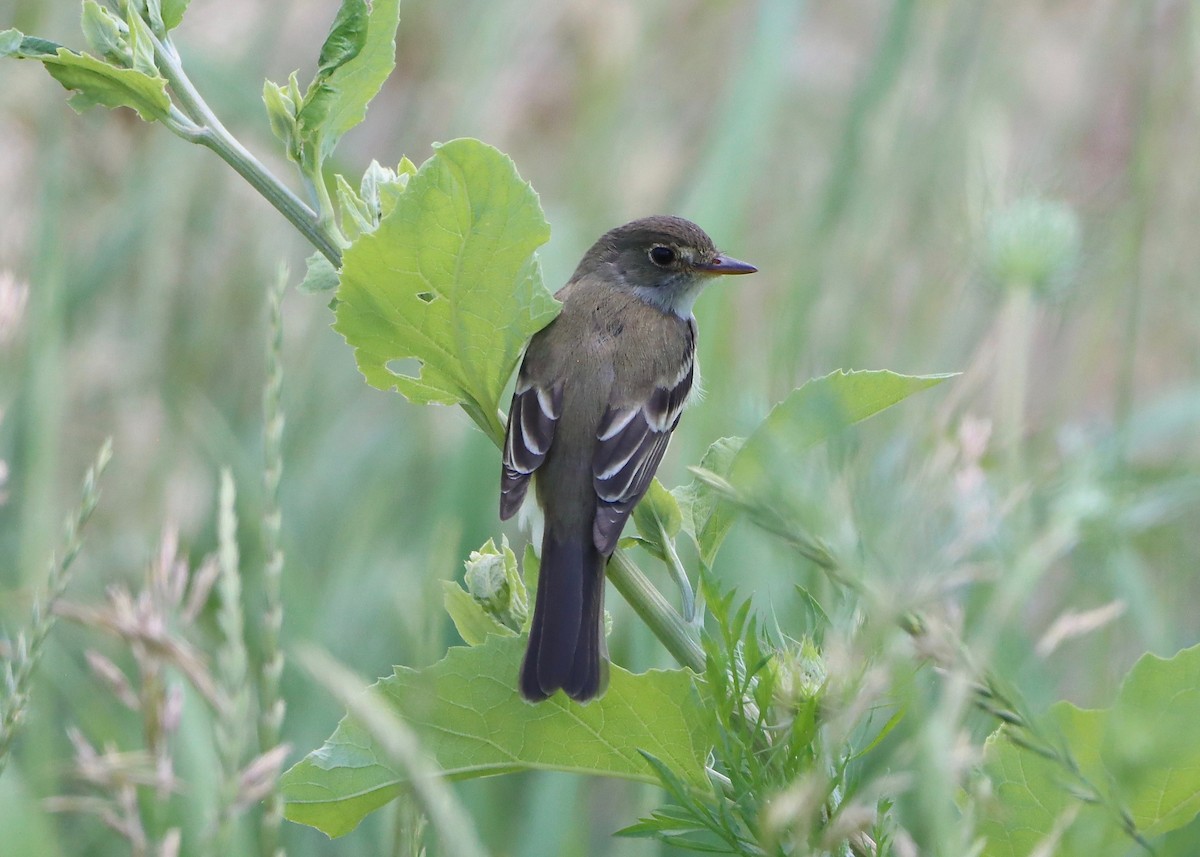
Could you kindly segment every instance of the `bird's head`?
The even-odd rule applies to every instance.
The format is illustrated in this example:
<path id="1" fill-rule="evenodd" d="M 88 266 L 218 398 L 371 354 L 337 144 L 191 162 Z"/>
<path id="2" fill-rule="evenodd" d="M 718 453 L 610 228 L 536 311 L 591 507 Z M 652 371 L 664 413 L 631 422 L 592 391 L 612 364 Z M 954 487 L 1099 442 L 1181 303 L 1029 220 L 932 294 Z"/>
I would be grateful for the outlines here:
<path id="1" fill-rule="evenodd" d="M 641 299 L 665 311 L 687 318 L 692 315 L 692 306 L 701 289 L 717 276 L 754 273 L 757 267 L 720 253 L 709 236 L 697 225 L 682 218 L 671 216 L 653 216 L 633 221 L 613 229 L 601 237 L 583 258 L 575 276 L 596 275 L 616 288 L 629 290 Z"/>

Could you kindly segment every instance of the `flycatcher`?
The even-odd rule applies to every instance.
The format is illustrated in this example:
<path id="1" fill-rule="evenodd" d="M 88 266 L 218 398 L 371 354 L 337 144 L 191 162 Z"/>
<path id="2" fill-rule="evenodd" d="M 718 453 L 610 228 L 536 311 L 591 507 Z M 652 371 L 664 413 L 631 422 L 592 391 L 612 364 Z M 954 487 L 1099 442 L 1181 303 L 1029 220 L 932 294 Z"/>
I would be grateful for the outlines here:
<path id="1" fill-rule="evenodd" d="M 588 250 L 568 283 L 555 296 L 564 304 L 559 317 L 532 338 L 520 370 L 509 415 L 503 457 L 499 516 L 508 520 L 521 506 L 531 477 L 536 473 L 536 496 L 545 520 L 535 611 L 519 681 L 523 697 L 540 702 L 561 688 L 574 700 L 586 701 L 604 692 L 608 662 L 603 626 L 604 571 L 630 513 L 649 487 L 692 388 L 696 370 L 694 302 L 702 288 L 719 275 L 754 273 L 755 267 L 719 253 L 708 235 L 696 225 L 678 217 L 656 216 L 631 222 L 607 232 Z"/>

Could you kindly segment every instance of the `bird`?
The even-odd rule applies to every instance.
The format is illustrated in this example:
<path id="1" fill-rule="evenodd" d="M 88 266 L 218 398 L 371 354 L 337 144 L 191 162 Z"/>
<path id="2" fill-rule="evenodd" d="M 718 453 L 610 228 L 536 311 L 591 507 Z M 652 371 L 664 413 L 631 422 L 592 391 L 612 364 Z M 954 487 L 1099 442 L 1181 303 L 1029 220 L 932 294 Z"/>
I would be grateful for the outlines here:
<path id="1" fill-rule="evenodd" d="M 719 276 L 755 273 L 757 267 L 720 253 L 702 228 L 680 217 L 659 215 L 632 221 L 604 233 L 584 255 L 571 278 L 554 296 L 563 304 L 559 316 L 532 337 L 519 370 L 505 431 L 499 504 L 501 521 L 511 518 L 523 504 L 532 477 L 544 521 L 536 601 L 518 683 L 520 694 L 531 703 L 547 699 L 559 689 L 578 703 L 602 696 L 608 681 L 608 656 L 603 627 L 605 570 L 629 516 L 650 485 L 697 378 L 695 300 L 705 286 Z"/>

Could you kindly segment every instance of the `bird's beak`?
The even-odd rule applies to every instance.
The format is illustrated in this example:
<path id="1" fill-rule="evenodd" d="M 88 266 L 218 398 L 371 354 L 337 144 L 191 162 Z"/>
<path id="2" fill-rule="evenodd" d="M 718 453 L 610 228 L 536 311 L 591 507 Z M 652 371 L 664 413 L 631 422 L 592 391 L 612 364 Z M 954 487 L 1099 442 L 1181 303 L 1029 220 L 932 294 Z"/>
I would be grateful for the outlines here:
<path id="1" fill-rule="evenodd" d="M 719 254 L 709 262 L 696 265 L 695 269 L 702 273 L 713 275 L 738 275 L 755 273 L 758 269 L 753 265 L 722 254 Z"/>

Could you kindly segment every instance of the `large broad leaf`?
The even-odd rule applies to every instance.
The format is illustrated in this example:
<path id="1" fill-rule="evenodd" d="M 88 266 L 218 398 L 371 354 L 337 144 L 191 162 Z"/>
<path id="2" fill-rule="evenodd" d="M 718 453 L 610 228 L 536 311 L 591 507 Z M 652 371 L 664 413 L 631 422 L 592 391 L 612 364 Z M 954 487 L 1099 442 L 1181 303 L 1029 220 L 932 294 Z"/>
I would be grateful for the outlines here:
<path id="1" fill-rule="evenodd" d="M 849 426 L 876 414 L 915 393 L 941 383 L 954 375 L 907 376 L 888 371 L 850 371 L 838 370 L 826 376 L 808 381 L 773 408 L 765 420 L 746 440 L 729 467 L 729 479 L 739 489 L 752 494 L 785 480 L 787 468 L 797 464 L 811 447 L 836 435 Z"/>
<path id="2" fill-rule="evenodd" d="M 342 136 L 365 118 L 367 107 L 387 79 L 395 65 L 395 35 L 399 19 L 399 0 L 375 0 L 368 11 L 366 0 L 344 0 L 320 54 L 318 72 L 306 95 L 298 117 L 301 134 L 306 140 L 318 141 L 321 162 L 326 159 Z"/>
<path id="3" fill-rule="evenodd" d="M 78 53 L 44 40 L 26 36 L 15 30 L 0 31 L 0 55 L 41 61 L 49 74 L 65 88 L 76 92 L 70 99 L 70 103 L 78 112 L 95 105 L 112 108 L 125 107 L 133 109 L 146 121 L 162 120 L 169 112 L 171 104 L 166 91 L 167 81 L 160 76 L 129 68 L 118 68 L 92 56 Z"/>
<path id="4" fill-rule="evenodd" d="M 744 443 L 732 438 L 714 445 L 706 456 L 704 466 L 691 468 L 698 480 L 678 493 L 687 528 L 689 521 L 705 561 L 710 563 L 731 524 L 734 509 L 746 514 L 757 525 L 787 541 L 798 552 L 832 573 L 840 563 L 821 539 L 813 535 L 805 507 L 811 500 L 796 489 L 809 449 L 840 434 L 849 427 L 953 375 L 906 376 L 888 371 L 838 371 L 803 384 L 775 407 Z"/>
<path id="5" fill-rule="evenodd" d="M 354 349 L 359 368 L 369 383 L 381 389 L 397 389 L 415 403 L 460 403 L 498 443 L 503 431 L 496 414 L 500 396 L 526 340 L 555 317 L 559 306 L 543 285 L 535 250 L 550 237 L 536 193 L 521 179 L 509 157 L 474 139 L 459 139 L 441 146 L 410 180 L 393 209 L 374 232 L 359 237 L 344 255 L 335 327 Z M 414 357 L 423 365 L 415 376 L 388 364 Z"/>
<path id="6" fill-rule="evenodd" d="M 1066 857 L 1100 857 L 1130 853 L 1134 846 L 1121 818 L 1126 815 L 1139 835 L 1148 839 L 1186 826 L 1200 810 L 1200 649 L 1198 645 L 1166 660 L 1150 655 L 1143 656 L 1125 679 L 1112 709 L 1084 711 L 1062 702 L 1051 709 L 1042 728 L 1058 734 L 1087 785 L 1079 781 L 1061 761 L 1036 754 L 1015 743 L 1006 729 L 989 738 L 984 767 L 993 783 L 996 799 L 980 828 L 987 840 L 985 857 L 1024 857 L 1040 844 L 1058 840 L 1052 853 Z M 1098 790 L 1104 800 L 1081 802 L 1076 796 L 1089 797 L 1088 788 Z"/>
<path id="7" fill-rule="evenodd" d="M 1112 772 L 1118 795 L 1140 830 L 1152 837 L 1188 824 L 1200 811 L 1200 645 L 1166 660 L 1151 654 L 1143 655 L 1125 679 L 1110 715 L 1101 745 L 1106 768 Z"/>
<path id="8" fill-rule="evenodd" d="M 670 766 L 690 787 L 709 789 L 704 767 L 706 733 L 691 673 L 682 670 L 634 675 L 613 666 L 608 690 L 603 697 L 583 706 L 558 695 L 537 705 L 524 702 L 516 692 L 515 683 L 525 639 L 492 637 L 479 647 L 450 649 L 443 661 L 418 671 L 402 667 L 376 685 L 402 718 L 417 731 L 424 748 L 450 778 L 469 778 L 537 768 L 613 776 L 645 782 L 658 782 L 640 751 L 648 752 Z M 282 777 L 288 819 L 316 827 L 332 837 L 350 832 L 366 815 L 394 798 L 404 786 L 402 777 L 388 767 L 364 730 L 347 718 L 324 745 L 293 767 Z"/>
<path id="9" fill-rule="evenodd" d="M 992 735 L 987 744 L 985 769 L 993 783 L 994 801 L 988 805 L 989 812 L 980 825 L 980 832 L 987 841 L 983 854 L 989 857 L 1028 857 L 1039 847 L 1058 841 L 1047 853 L 1059 855 L 1086 854 L 1090 857 L 1125 854 L 1131 844 L 1111 815 L 1099 806 L 1081 803 L 1072 796 L 1079 786 L 1072 783 L 1059 762 L 1033 752 L 1013 742 L 1005 731 Z M 1046 715 L 1044 727 L 1058 733 L 1064 743 L 1081 756 L 1089 747 L 1094 758 L 1103 732 L 1107 711 L 1082 710 L 1065 702 L 1054 706 Z M 1085 765 L 1083 758 L 1076 758 L 1089 781 L 1096 772 L 1094 763 Z"/>

